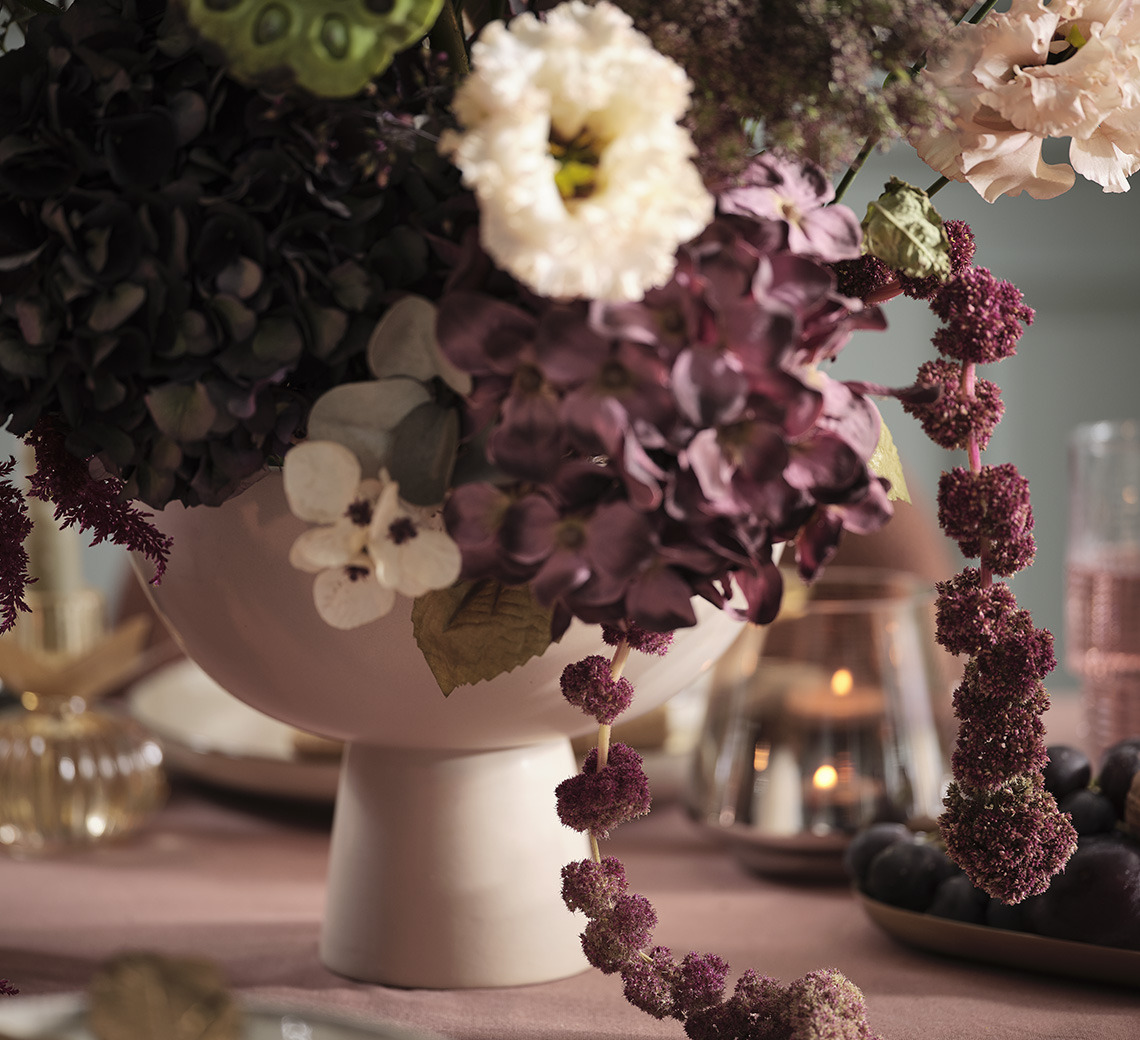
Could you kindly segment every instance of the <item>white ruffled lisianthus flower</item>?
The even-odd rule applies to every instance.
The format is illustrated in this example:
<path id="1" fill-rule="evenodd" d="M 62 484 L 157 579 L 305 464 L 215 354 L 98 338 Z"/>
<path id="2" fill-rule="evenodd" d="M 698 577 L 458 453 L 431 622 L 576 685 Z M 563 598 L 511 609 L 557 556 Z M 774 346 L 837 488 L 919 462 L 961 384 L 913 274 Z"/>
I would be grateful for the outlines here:
<path id="1" fill-rule="evenodd" d="M 676 247 L 698 234 L 712 219 L 714 203 L 691 159 L 696 152 L 690 136 L 678 123 L 688 106 L 691 84 L 679 65 L 657 52 L 624 12 L 606 2 L 592 7 L 575 0 L 550 10 L 544 22 L 529 14 L 486 26 L 472 50 L 473 70 L 458 91 L 453 108 L 465 132 L 444 134 L 439 148 L 453 159 L 479 201 L 482 245 L 496 262 L 536 292 L 551 297 L 624 301 L 640 299 L 647 289 L 664 284 L 674 271 Z"/>
<path id="2" fill-rule="evenodd" d="M 951 131 L 922 134 L 913 142 L 920 157 L 947 179 L 969 182 L 988 201 L 1026 191 L 1036 199 L 1052 198 L 1071 188 L 1077 173 L 1101 185 L 1106 192 L 1128 191 L 1127 178 L 1140 167 L 1140 5 L 1132 0 L 1058 0 L 1046 6 L 1037 0 L 1014 0 L 1008 12 L 989 14 L 980 24 L 961 23 L 932 56 L 925 74 L 944 89 L 959 109 Z M 1042 156 L 1043 141 L 1051 137 L 1071 137 L 1069 163 L 1049 164 Z"/>
<path id="3" fill-rule="evenodd" d="M 386 615 L 393 607 L 397 593 L 412 597 L 453 584 L 458 577 L 462 558 L 456 544 L 438 525 L 434 514 L 400 502 L 398 485 L 382 472 L 379 479 L 363 478 L 359 461 L 352 451 L 335 441 L 307 441 L 289 450 L 284 461 L 284 489 L 290 509 L 298 518 L 318 525 L 300 534 L 291 547 L 290 563 L 299 570 L 315 574 L 313 596 L 318 615 L 328 624 L 339 629 L 353 629 Z"/>

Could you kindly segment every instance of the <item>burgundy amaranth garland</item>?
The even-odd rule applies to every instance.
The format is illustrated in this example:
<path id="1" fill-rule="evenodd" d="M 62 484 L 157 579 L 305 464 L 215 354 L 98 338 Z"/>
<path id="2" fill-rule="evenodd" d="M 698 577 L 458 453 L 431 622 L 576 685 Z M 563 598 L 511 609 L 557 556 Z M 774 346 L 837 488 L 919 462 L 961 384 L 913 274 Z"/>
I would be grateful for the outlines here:
<path id="1" fill-rule="evenodd" d="M 1033 313 L 1016 287 L 973 264 L 974 242 L 970 227 L 961 221 L 946 221 L 952 276 L 945 282 L 901 276 L 872 256 L 842 265 L 840 286 L 860 298 L 882 302 L 900 293 L 926 301 L 943 323 L 932 339 L 943 358 L 922 365 L 918 381 L 942 387 L 940 398 L 930 403 L 904 402 L 904 409 L 918 419 L 927 435 L 943 449 L 967 452 L 968 464 L 941 474 L 937 510 L 943 533 L 956 541 L 963 555 L 980 563 L 937 585 L 937 639 L 951 654 L 970 655 L 953 701 L 961 725 L 951 763 L 954 776 L 938 826 L 949 853 L 979 888 L 1011 904 L 1043 891 L 1076 847 L 1076 831 L 1044 788 L 1043 768 L 1047 760 L 1042 714 L 1050 704 L 1043 681 L 1056 664 L 1051 632 L 1034 627 L 1029 611 L 1018 609 L 1013 590 L 994 576 L 1009 577 L 1033 563 L 1035 545 L 1028 482 L 1012 464 L 982 465 L 981 456 L 1004 412 L 998 387 L 978 374 L 978 366 L 1010 358 Z"/>
<path id="2" fill-rule="evenodd" d="M 947 850 L 977 886 L 1011 904 L 1044 890 L 1076 846 L 1076 832 L 1044 788 L 1042 770 L 1047 760 L 1041 716 L 1049 704 L 1043 680 L 1055 665 L 1052 634 L 1035 626 L 1007 583 L 1000 581 L 1031 564 L 1035 551 L 1028 483 L 1011 464 L 983 465 L 980 457 L 1004 411 L 998 386 L 978 375 L 978 366 L 1009 358 L 1033 316 L 1016 287 L 973 265 L 974 235 L 963 221 L 948 221 L 952 273 L 947 281 L 907 278 L 871 256 L 837 265 L 841 290 L 869 302 L 883 302 L 900 293 L 927 301 L 943 323 L 932 340 L 944 358 L 923 364 L 918 381 L 942 388 L 935 402 L 903 404 L 937 445 L 967 452 L 968 465 L 942 474 L 938 498 L 940 526 L 966 556 L 980 561 L 937 587 L 937 640 L 951 653 L 970 655 L 953 703 L 962 726 L 952 758 L 953 777 L 939 824 Z M 589 962 L 604 973 L 620 973 L 626 1000 L 655 1017 L 680 1019 L 691 1040 L 726 1040 L 750 1037 L 830 1037 L 859 1040 L 872 1037 L 861 992 L 837 970 L 815 971 L 788 985 L 747 969 L 726 998 L 729 965 L 715 954 L 688 953 L 679 963 L 667 948 L 650 944 L 657 916 L 646 897 L 630 893 L 621 861 L 601 855 L 599 844 L 615 826 L 649 812 L 649 789 L 639 754 L 624 744 L 610 742 L 611 725 L 632 700 L 632 686 L 620 675 L 630 651 L 664 654 L 670 637 L 631 626 L 602 626 L 606 642 L 616 648 L 611 662 L 597 655 L 568 666 L 561 679 L 565 698 L 599 722 L 599 739 L 579 774 L 561 783 L 556 791 L 561 822 L 590 836 L 592 857 L 564 867 L 562 895 L 567 907 L 588 917 L 581 944 Z"/>
<path id="3" fill-rule="evenodd" d="M 748 969 L 738 978 L 731 996 L 725 996 L 729 965 L 717 955 L 690 953 L 678 962 L 667 947 L 650 945 L 657 916 L 647 897 L 630 893 L 621 861 L 601 855 L 599 844 L 615 826 L 649 812 L 649 787 L 638 752 L 621 743 L 610 743 L 611 725 L 632 700 L 632 685 L 620 674 L 631 650 L 658 655 L 666 653 L 673 636 L 652 632 L 630 623 L 623 629 L 603 624 L 604 640 L 616 649 L 610 662 L 595 654 L 564 669 L 561 688 L 568 701 L 599 721 L 598 746 L 588 753 L 582 771 L 560 784 L 556 791 L 559 817 L 565 825 L 589 835 L 592 858 L 568 864 L 562 871 L 562 896 L 570 910 L 583 912 L 589 920 L 582 934 L 582 947 L 589 962 L 605 974 L 620 973 L 626 1000 L 658 1019 L 678 1018 L 691 1040 L 713 1040 L 828 1037 L 837 1040 L 875 1040 L 865 1018 L 865 1003 L 859 990 L 835 969 L 816 970 L 787 985 Z"/>

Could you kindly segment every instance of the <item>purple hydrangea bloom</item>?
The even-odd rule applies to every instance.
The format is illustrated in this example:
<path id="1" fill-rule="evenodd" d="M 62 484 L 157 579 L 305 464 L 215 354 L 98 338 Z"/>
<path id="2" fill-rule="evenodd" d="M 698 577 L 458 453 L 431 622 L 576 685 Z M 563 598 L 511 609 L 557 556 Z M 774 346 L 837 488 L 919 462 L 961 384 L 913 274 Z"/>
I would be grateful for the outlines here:
<path id="1" fill-rule="evenodd" d="M 568 664 L 563 671 L 560 682 L 563 695 L 569 703 L 595 718 L 602 725 L 609 725 L 631 704 L 634 694 L 632 683 L 625 677 L 614 679 L 609 661 L 601 655 L 591 655 L 581 660 Z"/>
<path id="2" fill-rule="evenodd" d="M 647 813 L 650 807 L 650 793 L 648 781 L 642 768 L 642 757 L 624 743 L 616 742 L 610 746 L 607 762 L 603 770 L 597 771 L 597 749 L 592 749 L 587 755 L 581 772 L 559 784 L 555 791 L 558 815 L 563 824 L 575 830 L 589 832 L 598 838 L 605 838 L 613 827 Z"/>
<path id="3" fill-rule="evenodd" d="M 996 788 L 966 789 L 957 782 L 951 784 L 944 802 L 945 809 L 938 823 L 949 854 L 966 872 L 976 886 L 1007 903 L 1017 903 L 1046 889 L 1055 873 L 1062 868 L 1076 846 L 1076 835 L 1069 817 L 1059 812 L 1053 797 L 1042 788 L 1039 777 L 1015 776 Z"/>
<path id="4" fill-rule="evenodd" d="M 728 608 L 744 619 L 764 624 L 775 616 L 783 588 L 772 560 L 772 545 L 806 532 L 797 549 L 802 572 L 811 576 L 833 550 L 843 531 L 866 532 L 884 524 L 892 511 L 883 486 L 868 470 L 880 425 L 871 387 L 828 379 L 817 366 L 837 353 L 856 329 L 884 327 L 881 312 L 837 291 L 834 272 L 816 257 L 858 256 L 858 223 L 825 204 L 828 189 L 812 169 L 766 158 L 726 196 L 725 210 L 696 239 L 679 249 L 673 280 L 634 303 L 557 303 L 532 297 L 486 265 L 469 262 L 439 302 L 437 337 L 445 357 L 472 377 L 471 408 L 444 522 L 464 555 L 463 577 L 530 584 L 542 604 L 551 608 L 557 634 L 572 617 L 659 633 L 696 623 L 691 601 L 698 595 L 723 608 L 739 590 L 746 605 Z"/>
<path id="5" fill-rule="evenodd" d="M 612 909 L 618 897 L 625 893 L 627 884 L 623 863 L 614 857 L 605 857 L 599 862 L 588 859 L 567 864 L 562 870 L 562 898 L 567 907 L 572 911 L 580 910 L 592 918 L 600 916 Z"/>
<path id="6" fill-rule="evenodd" d="M 831 182 L 823 169 L 814 164 L 789 161 L 772 155 L 763 155 L 752 161 L 733 186 L 720 193 L 717 206 L 722 213 L 775 222 L 782 227 L 784 243 L 791 252 L 830 262 L 859 257 L 862 239 L 858 218 L 848 207 L 826 205 L 835 197 Z"/>
<path id="7" fill-rule="evenodd" d="M 642 948 L 647 945 L 658 919 L 651 904 L 644 896 L 624 894 L 616 899 L 612 909 L 589 922 L 581 935 L 582 947 L 588 961 L 604 973 L 610 974 L 624 969 Z"/>

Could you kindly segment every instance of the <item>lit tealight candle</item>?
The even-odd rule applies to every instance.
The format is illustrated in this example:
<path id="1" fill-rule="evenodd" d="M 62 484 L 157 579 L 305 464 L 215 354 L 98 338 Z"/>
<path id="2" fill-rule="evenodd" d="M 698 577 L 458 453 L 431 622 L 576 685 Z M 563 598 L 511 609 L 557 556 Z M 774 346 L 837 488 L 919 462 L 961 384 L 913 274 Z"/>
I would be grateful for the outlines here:
<path id="1" fill-rule="evenodd" d="M 834 672 L 828 684 L 809 688 L 794 688 L 787 694 L 786 707 L 788 714 L 798 719 L 814 722 L 832 721 L 837 722 L 854 722 L 882 717 L 885 707 L 885 700 L 882 691 L 873 687 L 856 685 L 851 671 L 841 667 Z"/>

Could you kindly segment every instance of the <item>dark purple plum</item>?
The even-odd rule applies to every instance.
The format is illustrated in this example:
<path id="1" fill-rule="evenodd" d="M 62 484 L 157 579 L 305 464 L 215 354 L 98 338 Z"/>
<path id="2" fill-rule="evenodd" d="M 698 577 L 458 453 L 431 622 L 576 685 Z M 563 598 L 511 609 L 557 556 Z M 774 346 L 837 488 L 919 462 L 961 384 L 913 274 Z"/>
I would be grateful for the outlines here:
<path id="1" fill-rule="evenodd" d="M 1140 739 L 1130 739 L 1114 745 L 1106 751 L 1102 761 L 1097 783 L 1102 793 L 1112 802 L 1118 816 L 1123 816 L 1126 797 L 1134 775 L 1140 770 Z"/>
<path id="2" fill-rule="evenodd" d="M 1068 745 L 1052 745 L 1047 748 L 1048 761 L 1043 771 L 1045 787 L 1059 803 L 1068 793 L 1088 787 L 1092 774 L 1092 764 L 1087 754 L 1079 749 Z"/>
<path id="3" fill-rule="evenodd" d="M 1086 836 L 1108 833 L 1114 830 L 1118 821 L 1118 815 L 1112 802 L 1101 792 L 1083 788 L 1071 792 L 1059 801 L 1059 810 L 1071 814 L 1073 825 L 1079 836 Z"/>
<path id="4" fill-rule="evenodd" d="M 883 849 L 896 842 L 913 840 L 913 835 L 904 824 L 892 822 L 880 822 L 873 824 L 858 832 L 852 839 L 844 853 L 843 866 L 848 877 L 859 887 L 863 887 L 870 861 Z"/>
<path id="5" fill-rule="evenodd" d="M 987 905 L 990 900 L 988 894 L 975 887 L 964 873 L 958 873 L 944 880 L 938 887 L 926 912 L 930 915 L 970 923 L 979 924 L 984 923 Z"/>
<path id="6" fill-rule="evenodd" d="M 958 870 L 939 847 L 928 843 L 916 841 L 903 842 L 890 844 L 874 856 L 867 870 L 863 891 L 872 898 L 904 909 L 924 911 L 929 907 L 940 884 Z"/>
<path id="7" fill-rule="evenodd" d="M 1081 842 L 1064 870 L 1054 878 L 1048 890 L 1029 909 L 1034 930 L 1045 936 L 1112 946 L 1132 945 L 1136 941 L 1137 923 L 1140 919 L 1140 849 L 1132 842 L 1113 836 L 1094 836 Z"/>

